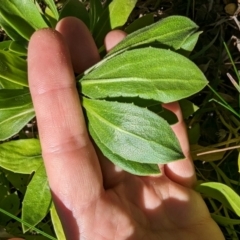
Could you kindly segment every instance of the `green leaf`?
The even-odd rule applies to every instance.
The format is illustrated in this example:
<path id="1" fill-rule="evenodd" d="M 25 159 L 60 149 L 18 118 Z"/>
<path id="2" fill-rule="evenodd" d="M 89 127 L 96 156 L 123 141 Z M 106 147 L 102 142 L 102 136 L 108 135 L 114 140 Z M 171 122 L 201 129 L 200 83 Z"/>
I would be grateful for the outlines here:
<path id="1" fill-rule="evenodd" d="M 106 157 L 116 165 L 128 172 L 135 175 L 142 176 L 156 175 L 160 174 L 160 170 L 157 164 L 153 164 L 141 163 L 130 161 L 128 159 L 124 159 L 120 156 L 112 152 L 99 138 L 97 133 L 95 132 L 90 123 L 89 125 L 89 129 L 90 133 L 94 140 L 94 141 L 101 150 L 104 156 Z"/>
<path id="2" fill-rule="evenodd" d="M 99 48 L 103 45 L 103 41 L 106 35 L 110 30 L 123 26 L 126 22 L 129 16 L 136 4 L 137 0 L 113 0 L 104 11 L 94 29 L 93 34 L 96 43 Z"/>
<path id="3" fill-rule="evenodd" d="M 199 36 L 202 32 L 197 32 L 188 37 L 184 43 L 182 44 L 181 49 L 182 49 L 188 52 L 191 52 L 194 48 L 198 40 Z"/>
<path id="4" fill-rule="evenodd" d="M 58 215 L 55 207 L 53 203 L 52 204 L 52 205 L 50 209 L 51 218 L 52 222 L 55 232 L 55 233 L 57 237 L 57 239 L 62 240 L 66 240 L 64 232 L 62 226 L 61 222 Z"/>
<path id="5" fill-rule="evenodd" d="M 111 152 L 125 160 L 142 163 L 161 164 L 176 160 L 182 159 L 184 158 L 178 141 L 175 135 L 166 121 L 161 118 L 157 115 L 146 109 L 130 104 L 97 100 L 92 100 L 84 98 L 83 101 L 83 105 L 87 112 L 87 115 L 92 131 L 94 131 L 101 143 L 107 147 Z"/>
<path id="6" fill-rule="evenodd" d="M 54 16 L 54 17 L 57 21 L 59 17 L 59 14 L 55 4 L 54 0 L 44 0 L 44 1 L 49 8 L 52 12 Z"/>
<path id="7" fill-rule="evenodd" d="M 0 50 L 6 50 L 4 51 L 8 50 L 9 47 L 12 42 L 12 40 L 6 40 L 8 41 L 4 41 L 0 42 Z"/>
<path id="8" fill-rule="evenodd" d="M 90 21 L 90 30 L 92 31 L 94 28 L 99 19 L 100 16 L 103 10 L 103 8 L 102 4 L 100 0 L 90 0 L 90 7 L 89 11 Z"/>
<path id="9" fill-rule="evenodd" d="M 25 193 L 27 185 L 28 185 L 29 181 L 29 175 L 27 174 L 21 174 L 4 169 L 5 174 L 8 180 L 12 185 L 15 188 L 23 194 Z M 1 159 L 0 161 L 1 163 Z"/>
<path id="10" fill-rule="evenodd" d="M 199 109 L 199 107 L 195 105 L 195 104 L 190 101 L 186 99 L 183 99 L 179 101 L 179 104 L 181 108 L 182 114 L 184 119 L 187 119 Z"/>
<path id="11" fill-rule="evenodd" d="M 43 163 L 42 163 L 37 170 L 34 175 L 29 185 L 28 185 L 26 193 L 23 201 L 22 216 L 22 220 L 33 226 L 35 226 L 45 217 L 49 210 L 51 203 L 51 195 L 44 166 Z M 26 226 L 23 223 L 23 231 L 25 232 L 29 230 L 30 228 Z"/>
<path id="12" fill-rule="evenodd" d="M 150 25 L 154 23 L 154 18 L 152 13 L 151 13 L 137 19 L 132 23 L 128 26 L 126 28 L 124 31 L 129 34 L 133 32 L 135 32 L 135 31 Z"/>
<path id="13" fill-rule="evenodd" d="M 18 197 L 17 194 L 14 193 L 7 196 L 0 202 L 0 208 L 4 209 L 6 211 L 15 215 L 19 212 L 20 202 Z M 4 213 L 0 213 L 0 225 L 1 225 L 5 226 L 7 222 L 9 222 L 11 219 L 12 218 L 8 216 L 3 214 Z"/>
<path id="14" fill-rule="evenodd" d="M 9 51 L 10 51 L 18 55 L 19 56 L 25 56 L 26 58 L 27 54 L 27 44 L 24 42 L 16 41 L 12 41 L 9 47 Z"/>
<path id="15" fill-rule="evenodd" d="M 29 174 L 30 174 L 34 171 L 36 171 L 42 162 L 41 149 L 39 140 L 35 139 L 26 139 L 24 140 L 17 140 L 4 143 L 0 144 L 0 166 L 3 168 L 16 173 Z"/>
<path id="16" fill-rule="evenodd" d="M 0 50 L 0 82 L 1 80 L 0 85 L 3 84 L 2 81 L 9 81 L 13 83 L 17 84 L 21 86 L 28 87 L 27 68 L 27 61 L 19 57 L 12 53 L 6 51 Z"/>
<path id="17" fill-rule="evenodd" d="M 224 206 L 236 213 L 239 217 L 240 215 L 240 196 L 229 187 L 226 185 L 221 183 L 215 182 L 205 182 L 198 184 L 195 188 L 195 190 L 199 192 L 205 196 L 205 197 L 209 197 L 217 200 L 223 204 L 223 206 Z"/>
<path id="18" fill-rule="evenodd" d="M 195 33 L 199 27 L 193 22 L 189 18 L 181 16 L 171 16 L 157 22 L 151 25 L 141 29 L 129 35 L 110 51 L 108 55 L 111 55 L 115 53 L 123 51 L 130 48 L 144 46 L 153 44 L 157 43 L 163 47 L 172 49 L 177 50 L 183 47 L 186 51 L 186 49 L 190 49 L 193 45 L 193 40 L 197 40 L 198 33 Z"/>
<path id="19" fill-rule="evenodd" d="M 115 98 L 106 98 L 107 102 L 108 101 L 127 103 L 132 103 L 140 107 L 144 107 L 157 114 L 164 119 L 170 124 L 174 124 L 178 122 L 178 120 L 175 114 L 172 112 L 162 107 L 160 102 L 150 99 L 144 99 L 137 97 L 117 97 Z"/>
<path id="20" fill-rule="evenodd" d="M 31 36 L 35 30 L 48 27 L 41 15 L 36 6 L 32 0 L 25 0 L 21 1 L 17 0 L 10 0 L 6 1 L 1 1 L 0 12 L 0 23 L 9 36 L 14 40 L 22 40 L 22 38 L 29 40 Z"/>
<path id="21" fill-rule="evenodd" d="M 199 91 L 205 87 L 207 83 L 207 81 L 204 75 L 195 64 L 183 56 L 169 50 L 153 48 L 149 47 L 150 48 L 136 49 L 124 52 L 109 59 L 101 64 L 101 63 L 95 68 L 84 76 L 80 81 L 80 88 L 82 93 L 88 97 L 98 99 L 96 98 L 116 97 L 120 96 L 127 97 L 134 97 L 138 96 L 145 99 L 153 99 L 165 103 L 176 101 L 187 97 Z"/>
<path id="22" fill-rule="evenodd" d="M 0 130 L 1 128 L 0 135 L 0 141 L 6 140 L 19 132 L 35 115 L 34 109 L 32 103 L 31 97 L 29 91 L 24 89 L 0 89 Z"/>
<path id="23" fill-rule="evenodd" d="M 234 219 L 227 217 L 222 216 L 215 214 L 211 214 L 211 216 L 215 222 L 216 221 L 219 225 L 225 226 L 232 225 L 238 225 L 239 227 L 240 223 L 240 220 L 238 219 Z"/>
<path id="24" fill-rule="evenodd" d="M 153 110 L 155 109 L 149 108 L 148 109 L 154 112 L 159 115 L 159 116 L 165 120 L 171 125 L 176 124 L 178 121 L 178 119 L 176 115 L 171 111 L 167 109 L 163 108 L 162 107 L 162 111 L 156 112 Z"/>
<path id="25" fill-rule="evenodd" d="M 64 5 L 60 13 L 59 19 L 61 19 L 65 17 L 72 16 L 73 16 L 80 19 L 81 20 L 87 25 L 85 26 L 89 26 L 89 15 L 84 5 L 78 0 L 67 0 Z"/>

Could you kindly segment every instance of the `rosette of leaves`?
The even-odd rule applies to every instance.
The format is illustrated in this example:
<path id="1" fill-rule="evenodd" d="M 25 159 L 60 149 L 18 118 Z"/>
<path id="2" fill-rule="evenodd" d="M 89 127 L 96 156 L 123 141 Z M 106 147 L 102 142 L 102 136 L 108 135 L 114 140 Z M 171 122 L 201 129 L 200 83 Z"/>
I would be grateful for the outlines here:
<path id="1" fill-rule="evenodd" d="M 130 25 L 126 30 L 130 34 L 98 63 L 76 78 L 89 132 L 94 141 L 108 159 L 126 171 L 141 176 L 153 174 L 160 174 L 158 164 L 164 164 L 184 158 L 180 145 L 170 126 L 177 121 L 176 117 L 170 112 L 161 107 L 161 104 L 180 100 L 198 92 L 206 86 L 207 80 L 197 66 L 186 57 L 193 49 L 200 33 L 196 24 L 186 17 L 176 16 L 169 17 L 153 24 L 153 15 L 148 15 Z M 19 132 L 35 115 L 28 86 L 27 75 L 27 46 L 31 35 L 35 30 L 47 27 L 54 27 L 58 20 L 66 16 L 74 16 L 80 18 L 90 29 L 98 47 L 102 49 L 104 36 L 110 30 L 124 25 L 137 1 L 121 0 L 106 1 L 104 6 L 100 1 L 90 0 L 90 11 L 86 10 L 82 3 L 77 0 L 67 0 L 59 14 L 53 0 L 47 0 L 43 1 L 45 5 L 44 12 L 37 1 L 29 0 L 21 1 L 17 0 L 1 1 L 0 10 L 0 25 L 5 31 L 10 39 L 0 43 L 0 141 L 7 140 Z M 21 139 L 0 144 L 0 166 L 11 171 L 24 174 L 35 173 L 27 189 L 23 203 L 22 219 L 34 226 L 44 218 L 52 204 L 46 176 L 42 162 L 40 145 L 38 139 Z M 59 223 L 54 213 L 52 216 L 57 236 L 62 234 L 58 227 Z M 42 192 L 41 197 L 34 197 L 35 192 Z M 24 232 L 30 229 L 23 225 Z"/>
<path id="2" fill-rule="evenodd" d="M 130 34 L 98 63 L 77 78 L 79 90 L 82 100 L 82 104 L 86 112 L 86 119 L 90 134 L 105 156 L 116 165 L 133 174 L 142 175 L 159 174 L 158 164 L 163 164 L 184 158 L 179 143 L 171 129 L 168 121 L 176 121 L 170 112 L 161 108 L 161 103 L 168 103 L 185 98 L 199 91 L 206 86 L 207 81 L 198 67 L 184 56 L 192 50 L 198 38 L 199 34 L 197 25 L 187 18 L 179 16 L 172 16 L 138 30 Z M 2 87 L 0 98 L 1 111 L 0 120 L 1 131 L 0 140 L 6 140 L 18 132 L 34 115 L 31 98 L 28 90 L 27 75 L 26 46 L 32 32 L 36 29 L 42 28 L 55 23 L 52 19 L 58 15 L 50 1 L 45 1 L 48 7 L 44 14 L 39 10 L 34 2 L 30 0 L 28 5 L 21 3 L 16 10 L 18 0 L 11 0 L 3 4 L 0 9 L 0 23 L 12 40 L 2 43 L 5 49 L 0 52 L 1 62 L 0 82 Z M 96 28 L 101 21 L 101 16 L 105 16 L 107 12 L 110 16 L 110 22 L 115 22 L 111 18 L 112 12 L 119 8 L 119 1 L 115 0 L 104 10 L 95 24 Z M 68 15 L 66 13 L 71 10 L 76 2 L 68 0 L 58 18 Z M 94 29 L 93 24 L 88 15 L 83 14 L 85 23 Z M 97 42 L 100 33 L 94 33 Z"/>

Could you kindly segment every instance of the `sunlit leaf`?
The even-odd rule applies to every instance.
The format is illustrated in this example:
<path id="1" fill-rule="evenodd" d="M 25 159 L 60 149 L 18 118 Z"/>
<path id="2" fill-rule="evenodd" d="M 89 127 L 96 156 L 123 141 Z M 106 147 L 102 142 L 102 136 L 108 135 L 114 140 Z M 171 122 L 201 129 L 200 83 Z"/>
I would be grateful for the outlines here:
<path id="1" fill-rule="evenodd" d="M 108 32 L 113 29 L 123 26 L 126 22 L 131 12 L 136 4 L 137 0 L 113 0 L 104 11 L 100 17 L 99 21 L 98 22 L 95 26 L 93 33 L 94 39 L 98 47 L 102 46 L 103 42 L 103 40 Z"/>
<path id="2" fill-rule="evenodd" d="M 2 81 L 8 81 L 21 86 L 28 87 L 27 68 L 27 64 L 26 60 L 23 59 L 10 52 L 0 50 L 0 82 L 0 86 Z"/>
<path id="3" fill-rule="evenodd" d="M 0 130 L 1 128 L 0 135 L 0 141 L 11 137 L 19 132 L 35 115 L 30 94 L 28 90 L 22 89 L 0 89 Z"/>
<path id="4" fill-rule="evenodd" d="M 140 176 L 156 175 L 160 174 L 160 170 L 157 164 L 153 164 L 141 163 L 130 161 L 128 159 L 124 159 L 120 156 L 115 153 L 114 153 L 105 145 L 104 144 L 98 136 L 98 135 L 92 127 L 90 123 L 89 126 L 89 130 L 95 142 L 101 150 L 104 155 L 105 156 L 116 165 L 120 167 L 122 169 L 132 174 Z"/>
<path id="5" fill-rule="evenodd" d="M 23 140 L 19 140 L 11 141 L 4 143 L 0 144 L 0 165 L 1 167 L 10 171 L 18 173 L 29 174 L 37 170 L 42 163 L 42 160 L 40 144 L 39 140 L 35 139 L 25 139 Z"/>
<path id="6" fill-rule="evenodd" d="M 35 173 L 30 183 L 27 188 L 26 194 L 25 194 L 23 202 L 22 215 L 22 220 L 32 225 L 33 226 L 35 226 L 45 217 L 49 210 L 51 203 L 51 196 L 50 189 L 48 183 L 44 165 L 42 163 Z M 23 231 L 25 232 L 29 230 L 29 227 L 23 225 Z"/>
<path id="7" fill-rule="evenodd" d="M 199 91 L 205 87 L 207 83 L 207 81 L 204 75 L 195 64 L 183 56 L 169 50 L 153 48 L 149 48 L 137 49 L 124 52 L 108 60 L 98 64 L 97 67 L 85 75 L 80 81 L 80 87 L 83 94 L 91 98 L 98 99 L 96 98 L 116 97 L 120 96 L 127 97 L 134 97 L 138 96 L 145 99 L 153 99 L 165 103 L 176 101 L 189 96 Z"/>
<path id="8" fill-rule="evenodd" d="M 215 182 L 206 182 L 198 184 L 195 188 L 195 190 L 199 192 L 205 196 L 205 197 L 209 197 L 217 200 L 221 203 L 226 207 L 234 212 L 239 216 L 240 216 L 240 196 L 229 187 L 226 185 L 221 183 Z"/>
<path id="9" fill-rule="evenodd" d="M 163 164 L 172 161 L 182 159 L 184 158 L 178 141 L 175 135 L 166 121 L 161 118 L 157 115 L 146 109 L 131 104 L 85 99 L 84 97 L 83 105 L 87 112 L 87 116 L 92 129 L 95 133 L 103 145 L 113 153 L 128 161 L 132 161 L 142 163 L 154 163 Z"/>
<path id="10" fill-rule="evenodd" d="M 144 46 L 154 44 L 159 44 L 159 46 L 176 50 L 182 48 L 185 50 L 191 50 L 195 43 L 198 38 L 199 33 L 196 33 L 198 26 L 193 22 L 189 18 L 181 16 L 171 16 L 157 22 L 149 26 L 140 29 L 136 31 L 129 35 L 115 47 L 110 51 L 109 55 L 113 54 L 117 52 L 121 52 L 124 50 L 135 47 Z"/>
<path id="11" fill-rule="evenodd" d="M 37 7 L 33 1 L 25 0 L 10 0 L 6 1 L 1 1 L 0 14 L 0 24 L 10 37 L 14 40 L 20 40 L 24 39 L 29 40 L 31 36 L 35 30 L 48 27 L 41 15 Z"/>
<path id="12" fill-rule="evenodd" d="M 61 222 L 58 215 L 55 207 L 53 203 L 52 204 L 52 205 L 50 209 L 51 218 L 52 222 L 55 232 L 55 233 L 57 237 L 57 239 L 65 240 L 66 239 L 65 236 L 62 226 Z"/>

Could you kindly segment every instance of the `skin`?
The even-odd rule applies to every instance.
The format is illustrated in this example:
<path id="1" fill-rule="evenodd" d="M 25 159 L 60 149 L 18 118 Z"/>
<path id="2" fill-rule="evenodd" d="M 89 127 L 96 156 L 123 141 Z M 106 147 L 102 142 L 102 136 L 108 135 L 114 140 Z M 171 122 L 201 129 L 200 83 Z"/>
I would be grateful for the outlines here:
<path id="1" fill-rule="evenodd" d="M 100 60 L 99 54 L 92 38 L 86 26 L 79 20 L 69 17 L 60 21 L 55 30 L 49 29 L 40 30 L 34 33 L 29 43 L 28 63 L 29 85 L 36 113 L 42 149 L 42 153 L 54 202 L 65 232 L 66 238 L 70 240 L 162 240 L 177 240 L 182 239 L 195 240 L 224 239 L 220 229 L 211 218 L 208 210 L 201 196 L 193 190 L 196 179 L 194 169 L 189 152 L 188 140 L 180 108 L 178 103 L 171 103 L 163 106 L 174 112 L 180 121 L 172 127 L 179 140 L 186 159 L 165 165 L 160 167 L 163 173 L 158 176 L 140 177 L 129 174 L 116 167 L 102 155 L 100 151 L 93 145 L 87 131 L 75 82 L 74 73 L 80 73 Z M 105 41 L 106 49 L 109 50 L 125 37 L 125 33 L 121 31 L 113 31 L 107 35 Z"/>

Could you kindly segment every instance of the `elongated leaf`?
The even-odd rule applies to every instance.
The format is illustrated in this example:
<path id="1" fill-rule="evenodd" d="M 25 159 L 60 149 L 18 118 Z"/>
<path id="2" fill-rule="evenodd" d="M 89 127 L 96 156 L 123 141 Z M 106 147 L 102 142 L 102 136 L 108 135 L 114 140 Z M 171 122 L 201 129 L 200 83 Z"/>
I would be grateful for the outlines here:
<path id="1" fill-rule="evenodd" d="M 227 217 L 222 216 L 215 214 L 211 214 L 211 216 L 214 220 L 215 221 L 219 224 L 223 226 L 234 225 L 238 225 L 239 227 L 240 223 L 240 220 L 238 219 L 234 219 Z"/>
<path id="2" fill-rule="evenodd" d="M 61 19 L 65 17 L 72 16 L 73 16 L 80 19 L 81 20 L 87 25 L 85 26 L 89 26 L 89 15 L 83 3 L 78 0 L 67 0 L 64 5 L 60 13 L 59 19 Z"/>
<path id="3" fill-rule="evenodd" d="M 1 11 L 1 5 L 0 8 L 0 25 L 2 29 L 4 29 L 8 36 L 13 40 L 18 40 L 20 41 L 25 40 L 24 37 L 19 34 L 18 31 L 15 30 L 14 27 L 12 27 L 11 23 L 8 23 L 6 19 L 2 16 Z"/>
<path id="4" fill-rule="evenodd" d="M 194 48 L 198 40 L 199 36 L 202 32 L 197 32 L 195 33 L 194 33 L 187 38 L 185 42 L 181 45 L 181 49 L 182 49 L 188 52 L 191 52 Z"/>
<path id="5" fill-rule="evenodd" d="M 194 35 L 194 37 L 190 37 L 198 30 L 198 26 L 188 18 L 181 16 L 171 16 L 151 25 L 134 32 L 128 36 L 115 47 L 110 51 L 109 55 L 131 48 L 145 45 L 149 45 L 155 43 L 159 43 L 162 47 L 169 48 L 176 50 L 180 49 L 183 46 L 185 46 L 184 49 L 190 49 L 190 47 L 187 48 L 187 42 L 190 46 L 190 41 L 186 39 L 190 38 L 191 42 L 196 39 L 197 35 Z"/>
<path id="6" fill-rule="evenodd" d="M 137 97 L 118 97 L 114 98 L 108 98 L 105 100 L 109 101 L 127 103 L 133 104 L 138 106 L 146 108 L 153 112 L 157 114 L 164 119 L 170 124 L 174 124 L 178 122 L 178 120 L 175 114 L 172 112 L 162 107 L 160 102 L 150 99 L 144 99 Z"/>
<path id="7" fill-rule="evenodd" d="M 120 96 L 127 97 L 133 97 L 138 96 L 145 99 L 154 99 L 163 103 L 167 103 L 179 100 L 187 97 L 199 91 L 205 87 L 207 83 L 207 81 L 204 75 L 198 68 L 196 65 L 186 58 L 179 54 L 169 50 L 153 48 L 144 48 L 124 52 L 104 62 L 83 77 L 80 81 L 80 87 L 83 94 L 91 98 L 96 98 L 116 97 Z"/>
<path id="8" fill-rule="evenodd" d="M 102 12 L 103 12 L 103 8 L 102 4 L 100 0 L 90 0 L 90 7 L 89 11 L 90 19 L 90 30 L 92 31 L 94 28 L 100 17 Z"/>
<path id="9" fill-rule="evenodd" d="M 26 42 L 12 41 L 9 47 L 9 50 L 14 53 L 18 55 L 19 56 L 25 56 L 26 58 L 27 54 L 27 47 L 25 43 Z"/>
<path id="10" fill-rule="evenodd" d="M 154 17 L 152 13 L 139 18 L 132 23 L 128 26 L 127 27 L 124 31 L 129 34 L 140 29 L 150 25 L 154 23 Z"/>
<path id="11" fill-rule="evenodd" d="M 22 129 L 35 115 L 30 94 L 29 91 L 22 89 L 23 90 L 5 89 L 0 89 L 0 130 L 1 128 L 0 135 L 0 141 L 4 140 L 11 137 Z"/>
<path id="12" fill-rule="evenodd" d="M 135 162 L 144 163 L 166 163 L 170 161 L 178 160 L 184 158 L 178 141 L 176 137 L 167 122 L 157 115 L 146 109 L 130 104 L 97 100 L 92 100 L 84 98 L 83 105 L 87 112 L 87 116 L 92 129 L 95 133 L 100 141 L 104 145 L 113 153 L 124 159 Z"/>
<path id="13" fill-rule="evenodd" d="M 50 9 L 52 12 L 54 16 L 55 20 L 58 20 L 59 16 L 59 14 L 55 4 L 54 0 L 44 0 L 44 1 Z"/>
<path id="14" fill-rule="evenodd" d="M 6 40 L 8 41 L 4 41 L 0 42 L 0 50 L 8 50 L 9 47 L 12 42 L 11 40 Z"/>
<path id="15" fill-rule="evenodd" d="M 48 27 L 37 8 L 33 1 L 25 0 L 20 1 L 18 0 L 9 0 L 7 1 L 1 1 L 0 12 L 0 23 L 10 37 L 14 40 L 22 40 L 22 38 L 29 40 L 31 35 L 35 30 Z"/>
<path id="16" fill-rule="evenodd" d="M 62 226 L 61 222 L 58 215 L 55 207 L 53 203 L 52 204 L 50 211 L 51 217 L 51 218 L 57 239 L 62 240 L 66 240 L 64 232 Z"/>
<path id="17" fill-rule="evenodd" d="M 27 74 L 27 64 L 26 60 L 16 56 L 16 55 L 6 51 L 0 50 L 0 76 L 1 80 L 0 81 L 9 81 L 18 85 L 28 87 Z"/>
<path id="18" fill-rule="evenodd" d="M 22 216 L 22 220 L 33 226 L 35 226 L 45 217 L 49 210 L 51 203 L 51 195 L 44 166 L 43 163 L 42 163 L 35 173 L 29 185 L 28 185 L 26 193 L 23 201 Z M 29 230 L 29 227 L 28 227 L 23 224 L 23 231 L 25 232 Z"/>
<path id="19" fill-rule="evenodd" d="M 103 44 L 103 40 L 105 36 L 110 30 L 123 26 L 126 22 L 135 5 L 136 5 L 137 0 L 113 0 L 104 11 L 94 29 L 93 35 L 96 43 L 99 48 Z"/>
<path id="20" fill-rule="evenodd" d="M 217 200 L 223 204 L 226 207 L 233 211 L 239 216 L 240 216 L 240 196 L 231 189 L 231 188 L 224 184 L 216 182 L 206 182 L 198 184 L 195 188 L 196 190 L 197 191 L 204 195 L 204 196 L 212 198 Z"/>
<path id="21" fill-rule="evenodd" d="M 20 140 L 12 141 L 0 144 L 0 166 L 3 168 L 13 172 L 25 174 L 30 174 L 34 171 L 36 171 L 42 162 L 41 149 L 39 140 L 35 139 L 23 139 L 25 140 Z"/>
<path id="22" fill-rule="evenodd" d="M 105 156 L 116 165 L 128 172 L 135 175 L 144 176 L 155 175 L 160 174 L 160 170 L 157 164 L 152 164 L 140 163 L 127 160 L 129 159 L 124 159 L 118 155 L 112 152 L 111 151 L 105 144 L 104 146 L 104 141 L 100 141 L 102 140 L 98 137 L 98 135 L 92 127 L 90 123 L 89 126 L 89 131 L 95 142 L 101 150 L 104 155 Z"/>

